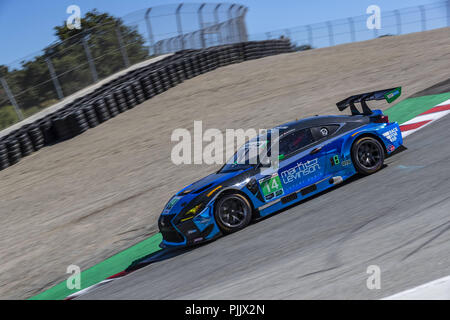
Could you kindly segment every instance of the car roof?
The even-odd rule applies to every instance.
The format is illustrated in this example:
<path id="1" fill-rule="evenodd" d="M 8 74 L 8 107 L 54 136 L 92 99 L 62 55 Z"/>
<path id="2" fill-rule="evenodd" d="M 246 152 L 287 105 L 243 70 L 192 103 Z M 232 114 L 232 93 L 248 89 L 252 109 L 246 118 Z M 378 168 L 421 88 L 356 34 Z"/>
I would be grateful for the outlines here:
<path id="1" fill-rule="evenodd" d="M 301 129 L 318 126 L 324 126 L 334 124 L 353 122 L 359 122 L 363 123 L 367 122 L 367 117 L 360 115 L 332 115 L 328 116 L 315 116 L 303 119 L 292 121 L 278 126 L 271 129 L 278 129 L 280 135 L 293 129 Z"/>

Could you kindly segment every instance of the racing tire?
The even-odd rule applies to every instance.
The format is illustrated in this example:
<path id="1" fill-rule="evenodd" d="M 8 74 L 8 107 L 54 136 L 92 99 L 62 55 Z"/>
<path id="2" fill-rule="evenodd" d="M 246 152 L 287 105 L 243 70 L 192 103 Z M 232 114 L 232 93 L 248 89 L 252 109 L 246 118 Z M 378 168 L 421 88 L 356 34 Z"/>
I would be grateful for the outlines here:
<path id="1" fill-rule="evenodd" d="M 223 233 L 227 234 L 235 232 L 244 228 L 250 223 L 252 216 L 252 208 L 247 198 L 242 195 L 238 193 L 231 193 L 219 198 L 216 204 L 214 212 L 214 216 L 217 224 Z"/>
<path id="2" fill-rule="evenodd" d="M 361 174 L 365 175 L 369 175 L 374 173 L 381 169 L 383 165 L 385 156 L 383 147 L 379 141 L 374 138 L 370 137 L 363 137 L 356 140 L 352 147 L 351 152 L 353 163 L 356 170 Z"/>

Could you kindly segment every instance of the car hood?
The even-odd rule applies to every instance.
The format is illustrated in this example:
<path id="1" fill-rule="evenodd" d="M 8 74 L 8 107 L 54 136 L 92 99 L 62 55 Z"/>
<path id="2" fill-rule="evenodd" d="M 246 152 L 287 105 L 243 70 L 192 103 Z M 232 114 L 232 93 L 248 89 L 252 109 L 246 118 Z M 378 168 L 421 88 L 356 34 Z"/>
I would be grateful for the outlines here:
<path id="1" fill-rule="evenodd" d="M 201 201 L 208 202 L 214 197 L 207 197 L 208 194 L 220 185 L 222 189 L 227 186 L 232 182 L 233 183 L 238 182 L 240 176 L 249 170 L 239 170 L 241 171 L 236 171 L 224 173 L 213 173 L 187 186 L 174 195 L 165 207 L 162 214 L 168 214 L 179 213 L 188 210 L 197 203 Z M 217 191 L 221 191 L 218 188 Z"/>

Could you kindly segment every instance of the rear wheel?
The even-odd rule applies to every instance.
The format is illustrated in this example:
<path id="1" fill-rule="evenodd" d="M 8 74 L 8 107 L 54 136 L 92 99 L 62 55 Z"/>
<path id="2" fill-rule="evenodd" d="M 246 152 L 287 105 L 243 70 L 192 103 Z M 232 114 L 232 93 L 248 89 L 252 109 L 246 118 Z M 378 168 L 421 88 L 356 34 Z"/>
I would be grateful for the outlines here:
<path id="1" fill-rule="evenodd" d="M 358 172 L 365 175 L 368 175 L 380 170 L 383 165 L 384 161 L 384 149 L 379 141 L 371 137 L 362 137 L 355 142 L 352 147 L 352 159 L 355 167 Z"/>
<path id="2" fill-rule="evenodd" d="M 249 224 L 251 220 L 252 212 L 251 206 L 249 202 L 243 195 L 236 193 L 226 195 L 219 199 L 216 205 L 214 213 L 215 219 L 217 223 L 221 230 L 225 233 L 231 233 L 239 230 L 245 228 Z"/>

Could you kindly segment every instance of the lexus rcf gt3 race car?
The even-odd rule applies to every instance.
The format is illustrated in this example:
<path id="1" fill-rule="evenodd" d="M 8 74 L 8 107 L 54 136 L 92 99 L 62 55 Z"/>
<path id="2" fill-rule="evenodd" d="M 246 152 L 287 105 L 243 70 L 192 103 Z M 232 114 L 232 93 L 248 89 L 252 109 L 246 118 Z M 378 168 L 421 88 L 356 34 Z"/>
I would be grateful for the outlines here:
<path id="1" fill-rule="evenodd" d="M 317 116 L 287 123 L 277 127 L 278 159 L 277 166 L 259 161 L 255 163 L 237 163 L 237 158 L 248 153 L 251 148 L 261 141 L 260 137 L 248 140 L 220 170 L 186 187 L 173 196 L 163 210 L 158 222 L 163 238 L 160 247 L 188 246 L 214 239 L 224 234 L 232 233 L 245 227 L 254 219 L 264 217 L 337 185 L 356 174 L 369 175 L 381 169 L 385 158 L 401 147 L 403 142 L 398 123 L 390 123 L 387 116 L 380 110 L 370 110 L 366 101 L 386 99 L 389 104 L 401 95 L 401 87 L 354 95 L 336 104 L 340 112 L 350 106 L 351 116 Z M 362 111 L 357 109 L 354 103 L 359 103 Z"/>

